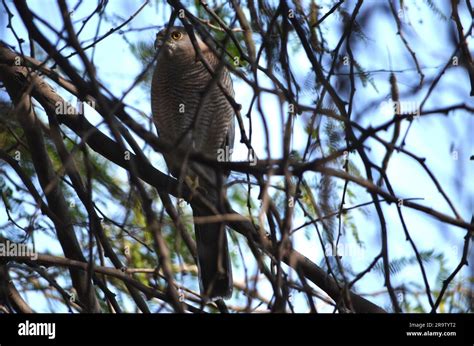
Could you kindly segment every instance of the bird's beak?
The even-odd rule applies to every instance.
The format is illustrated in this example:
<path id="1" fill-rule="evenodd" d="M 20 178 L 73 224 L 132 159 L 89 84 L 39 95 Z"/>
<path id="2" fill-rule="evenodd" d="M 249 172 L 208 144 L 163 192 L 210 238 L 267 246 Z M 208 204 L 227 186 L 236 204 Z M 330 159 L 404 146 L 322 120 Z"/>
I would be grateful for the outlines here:
<path id="1" fill-rule="evenodd" d="M 155 50 L 159 50 L 165 43 L 165 36 L 161 32 L 156 35 L 156 39 L 154 45 Z"/>
<path id="2" fill-rule="evenodd" d="M 157 37 L 155 41 L 154 47 L 156 51 L 157 50 L 159 49 L 163 46 L 164 42 L 162 37 Z"/>

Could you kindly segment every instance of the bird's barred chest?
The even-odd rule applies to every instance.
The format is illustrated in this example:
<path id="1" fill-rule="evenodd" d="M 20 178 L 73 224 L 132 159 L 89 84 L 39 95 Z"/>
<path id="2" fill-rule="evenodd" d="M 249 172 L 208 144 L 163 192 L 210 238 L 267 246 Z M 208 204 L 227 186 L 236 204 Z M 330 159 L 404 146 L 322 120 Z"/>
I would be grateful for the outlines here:
<path id="1" fill-rule="evenodd" d="M 185 136 L 186 140 L 181 143 L 192 145 L 195 149 L 213 152 L 224 141 L 229 123 L 229 106 L 222 91 L 202 64 L 193 68 L 182 66 L 166 67 L 162 65 L 154 73 L 152 85 L 152 107 L 155 123 L 161 136 L 166 140 L 174 142 Z"/>

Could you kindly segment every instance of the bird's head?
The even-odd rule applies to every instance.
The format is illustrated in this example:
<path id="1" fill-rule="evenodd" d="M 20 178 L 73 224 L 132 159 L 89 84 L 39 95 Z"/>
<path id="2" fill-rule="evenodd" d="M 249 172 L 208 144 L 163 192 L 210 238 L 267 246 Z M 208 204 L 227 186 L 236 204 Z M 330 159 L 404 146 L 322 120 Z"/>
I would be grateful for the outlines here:
<path id="1" fill-rule="evenodd" d="M 166 28 L 162 30 L 157 34 L 155 42 L 155 49 L 162 49 L 167 57 L 169 58 L 190 57 L 194 58 L 196 55 L 196 51 L 187 32 L 184 27 L 175 26 L 175 27 Z M 198 45 L 202 52 L 208 50 L 207 46 L 195 32 L 196 41 Z"/>

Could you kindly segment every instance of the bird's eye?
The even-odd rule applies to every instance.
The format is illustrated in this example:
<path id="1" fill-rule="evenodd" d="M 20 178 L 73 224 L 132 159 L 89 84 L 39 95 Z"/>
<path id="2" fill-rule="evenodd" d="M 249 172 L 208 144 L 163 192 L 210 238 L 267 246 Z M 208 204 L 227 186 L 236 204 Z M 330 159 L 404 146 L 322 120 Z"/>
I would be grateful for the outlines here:
<path id="1" fill-rule="evenodd" d="M 183 36 L 183 34 L 181 32 L 177 31 L 176 31 L 172 33 L 171 36 L 172 39 L 177 40 L 181 39 Z"/>

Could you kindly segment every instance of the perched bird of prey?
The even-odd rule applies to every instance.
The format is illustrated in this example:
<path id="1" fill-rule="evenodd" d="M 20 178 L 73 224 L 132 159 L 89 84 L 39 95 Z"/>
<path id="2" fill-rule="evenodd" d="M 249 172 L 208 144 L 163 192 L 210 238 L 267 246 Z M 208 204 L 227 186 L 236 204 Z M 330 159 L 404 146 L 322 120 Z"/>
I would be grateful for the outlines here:
<path id="1" fill-rule="evenodd" d="M 184 27 L 172 27 L 158 32 L 155 46 L 159 51 L 151 88 L 151 99 L 153 119 L 161 138 L 181 149 L 192 149 L 217 159 L 224 149 L 225 154 L 232 151 L 235 130 L 234 119 L 234 110 L 225 94 L 234 97 L 232 81 L 228 71 L 220 65 L 218 58 L 200 37 L 195 33 L 196 42 L 205 60 L 214 72 L 210 72 L 199 58 L 197 51 Z M 232 274 L 224 223 L 194 223 L 196 237 L 201 294 L 207 299 L 228 298 L 232 292 Z M 197 182 L 198 189 L 210 203 L 217 208 L 221 189 L 217 188 L 219 182 L 225 182 L 226 175 L 217 176 L 216 171 L 208 166 L 194 163 L 191 169 L 182 158 L 168 151 L 164 157 L 171 174 L 177 177 L 185 177 Z M 208 216 L 213 214 L 193 206 L 193 217 Z M 204 173 L 200 178 L 197 173 L 199 171 Z"/>

